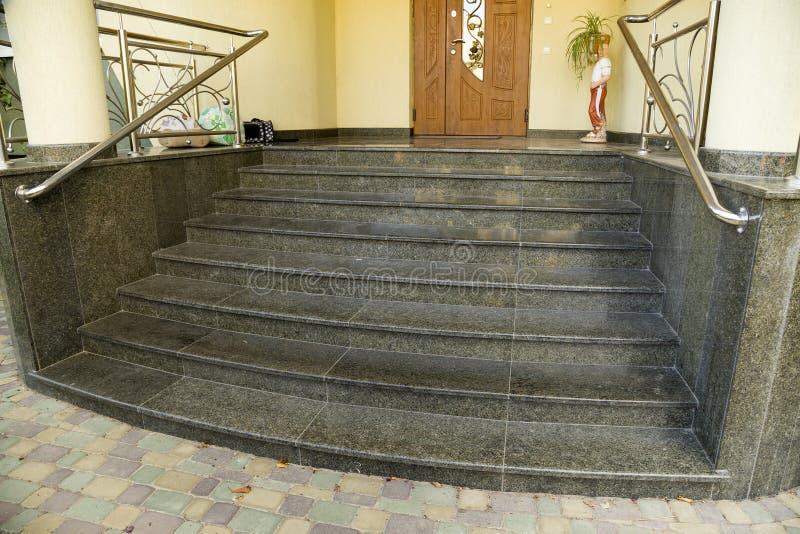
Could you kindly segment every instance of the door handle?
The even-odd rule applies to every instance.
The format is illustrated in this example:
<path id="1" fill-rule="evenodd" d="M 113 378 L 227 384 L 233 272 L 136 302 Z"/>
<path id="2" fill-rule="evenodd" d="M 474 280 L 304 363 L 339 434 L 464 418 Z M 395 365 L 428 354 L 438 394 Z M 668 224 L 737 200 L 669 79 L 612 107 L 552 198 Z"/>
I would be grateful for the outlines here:
<path id="1" fill-rule="evenodd" d="M 456 39 L 453 39 L 450 44 L 453 46 L 454 46 L 457 44 L 465 44 L 466 42 L 464 39 L 460 38 Z"/>

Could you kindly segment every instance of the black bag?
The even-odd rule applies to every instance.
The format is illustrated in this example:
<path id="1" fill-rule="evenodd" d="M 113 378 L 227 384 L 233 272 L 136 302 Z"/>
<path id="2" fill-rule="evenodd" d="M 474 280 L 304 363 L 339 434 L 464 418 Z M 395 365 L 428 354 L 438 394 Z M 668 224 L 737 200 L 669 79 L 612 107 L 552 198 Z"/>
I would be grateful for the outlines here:
<path id="1" fill-rule="evenodd" d="M 259 144 L 272 145 L 274 141 L 274 133 L 272 121 L 265 121 L 254 117 L 251 121 L 245 121 L 243 125 L 244 127 L 244 132 L 245 144 Z"/>

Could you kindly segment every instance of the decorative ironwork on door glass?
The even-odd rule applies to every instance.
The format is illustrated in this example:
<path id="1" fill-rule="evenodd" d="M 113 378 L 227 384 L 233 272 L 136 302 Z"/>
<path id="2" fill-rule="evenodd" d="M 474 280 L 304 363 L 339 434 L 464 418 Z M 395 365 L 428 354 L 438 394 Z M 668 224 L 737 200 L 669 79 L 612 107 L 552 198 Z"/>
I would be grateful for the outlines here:
<path id="1" fill-rule="evenodd" d="M 462 59 L 465 65 L 481 82 L 484 78 L 485 9 L 485 0 L 463 0 L 463 38 L 465 42 L 462 48 Z"/>

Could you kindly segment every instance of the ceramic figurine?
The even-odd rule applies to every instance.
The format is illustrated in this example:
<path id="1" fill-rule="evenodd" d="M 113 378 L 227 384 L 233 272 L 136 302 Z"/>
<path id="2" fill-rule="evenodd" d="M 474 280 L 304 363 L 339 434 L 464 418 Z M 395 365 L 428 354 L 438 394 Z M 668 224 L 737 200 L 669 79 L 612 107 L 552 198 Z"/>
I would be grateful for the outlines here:
<path id="1" fill-rule="evenodd" d="M 612 65 L 608 55 L 610 36 L 604 34 L 597 36 L 600 40 L 597 47 L 597 59 L 592 72 L 589 111 L 589 115 L 593 130 L 580 140 L 586 143 L 607 143 L 605 103 L 607 92 L 607 83 L 611 77 Z"/>

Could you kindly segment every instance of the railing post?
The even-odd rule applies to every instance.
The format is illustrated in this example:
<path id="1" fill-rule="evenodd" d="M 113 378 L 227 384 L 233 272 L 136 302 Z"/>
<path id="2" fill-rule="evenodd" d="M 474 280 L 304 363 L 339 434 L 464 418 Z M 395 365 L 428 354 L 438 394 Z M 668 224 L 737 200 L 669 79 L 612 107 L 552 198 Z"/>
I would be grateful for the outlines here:
<path id="1" fill-rule="evenodd" d="M 652 121 L 653 101 L 651 91 L 645 83 L 645 90 L 642 125 L 639 155 L 646 155 L 649 151 L 649 141 L 647 135 L 650 131 L 650 126 Z M 648 64 L 654 72 L 656 59 L 655 51 L 652 45 L 658 40 L 657 27 L 657 21 L 653 19 L 653 27 L 648 45 Z"/>
<path id="2" fill-rule="evenodd" d="M 2 120 L 1 115 L 0 117 L 0 168 L 4 168 L 12 163 L 8 157 L 7 144 L 5 132 L 5 126 Z"/>
<path id="3" fill-rule="evenodd" d="M 231 85 L 233 116 L 236 134 L 234 140 L 234 147 L 241 147 L 241 131 L 238 88 L 237 66 L 235 60 L 230 64 L 231 72 Z M 234 53 L 235 49 L 233 41 L 233 37 L 230 38 L 230 53 Z"/>
<path id="4" fill-rule="evenodd" d="M 800 137 L 798 140 L 798 146 L 796 156 L 795 165 L 795 169 L 794 174 L 795 178 L 800 179 Z"/>
<path id="5" fill-rule="evenodd" d="M 699 91 L 698 111 L 695 128 L 694 148 L 697 152 L 703 145 L 704 147 L 708 115 L 708 104 L 710 99 L 711 83 L 713 74 L 720 8 L 721 4 L 721 0 L 713 0 L 710 2 L 707 29 L 706 42 L 702 72 L 702 76 Z"/>
<path id="6" fill-rule="evenodd" d="M 126 103 L 126 111 L 127 119 L 129 123 L 133 121 L 137 118 L 137 105 L 131 55 L 128 44 L 127 32 L 124 28 L 122 14 L 119 17 L 119 33 L 118 31 L 120 54 L 120 61 L 122 73 L 122 85 Z M 141 147 L 137 131 L 133 130 L 128 136 L 130 141 L 131 149 L 128 156 L 135 156 L 141 154 Z"/>
<path id="7" fill-rule="evenodd" d="M 199 126 L 200 112 L 201 112 L 200 105 L 199 93 L 197 89 L 195 89 L 192 97 L 194 112 L 194 117 Z M 197 73 L 197 65 L 196 56 L 192 54 L 191 59 L 191 66 L 192 70 L 191 77 L 193 80 Z M 193 43 L 190 43 L 189 49 L 193 51 Z"/>

